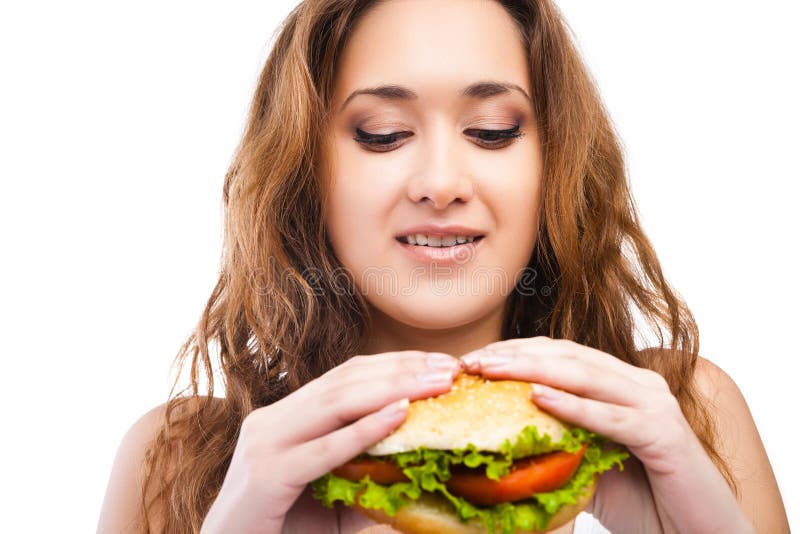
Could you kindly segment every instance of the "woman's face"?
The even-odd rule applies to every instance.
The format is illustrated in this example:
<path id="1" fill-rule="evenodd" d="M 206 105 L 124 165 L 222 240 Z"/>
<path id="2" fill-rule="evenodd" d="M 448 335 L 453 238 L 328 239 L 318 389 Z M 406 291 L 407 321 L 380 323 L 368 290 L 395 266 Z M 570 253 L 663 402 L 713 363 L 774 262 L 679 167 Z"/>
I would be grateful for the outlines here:
<path id="1" fill-rule="evenodd" d="M 528 262 L 536 235 L 542 166 L 542 153 L 534 114 L 526 53 L 513 19 L 496 1 L 432 0 L 390 0 L 374 7 L 355 25 L 339 63 L 333 98 L 331 126 L 323 156 L 329 199 L 325 220 L 329 238 L 340 261 L 352 272 L 357 286 L 373 308 L 375 325 L 400 335 L 435 331 L 498 338 L 505 301 Z M 436 228 L 414 233 L 427 234 L 428 247 L 399 242 L 416 226 L 463 226 L 472 230 L 443 230 L 452 236 L 478 234 L 482 239 L 450 248 L 434 249 Z M 353 92 L 394 85 L 375 94 L 357 94 Z M 491 132 L 507 130 L 506 136 Z"/>

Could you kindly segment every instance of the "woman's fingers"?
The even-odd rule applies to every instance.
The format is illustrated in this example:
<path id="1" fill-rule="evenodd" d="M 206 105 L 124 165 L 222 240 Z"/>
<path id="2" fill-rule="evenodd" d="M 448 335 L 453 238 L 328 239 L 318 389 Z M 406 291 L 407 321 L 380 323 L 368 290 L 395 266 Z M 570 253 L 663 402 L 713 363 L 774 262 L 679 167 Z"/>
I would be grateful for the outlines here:
<path id="1" fill-rule="evenodd" d="M 541 408 L 559 418 L 581 427 L 589 429 L 615 442 L 625 445 L 641 459 L 657 466 L 662 460 L 658 454 L 667 448 L 663 446 L 656 447 L 654 452 L 640 452 L 652 448 L 654 443 L 684 443 L 692 434 L 685 423 L 677 400 L 671 396 L 660 396 L 645 409 L 608 403 L 575 395 L 571 393 L 539 384 L 533 384 L 531 394 L 532 401 Z M 680 429 L 668 436 L 663 436 L 665 428 Z M 662 469 L 670 469 L 669 464 Z"/>
<path id="2" fill-rule="evenodd" d="M 314 382 L 281 400 L 280 407 L 272 412 L 282 420 L 278 423 L 283 427 L 281 442 L 287 446 L 309 441 L 334 431 L 403 398 L 414 400 L 444 393 L 450 389 L 454 377 L 460 369 L 460 361 L 451 356 L 437 353 L 417 353 L 411 354 L 386 353 L 370 356 L 358 356 L 351 362 L 318 378 Z M 303 417 L 297 418 L 298 413 L 303 413 Z"/>
<path id="3" fill-rule="evenodd" d="M 542 337 L 494 343 L 480 350 L 465 355 L 461 358 L 469 372 L 478 372 L 490 378 L 524 380 L 532 383 L 532 401 L 544 410 L 562 420 L 590 430 L 628 447 L 642 462 L 659 472 L 668 472 L 675 458 L 665 453 L 681 448 L 692 439 L 692 432 L 682 413 L 679 404 L 662 376 L 652 370 L 638 368 L 601 351 L 569 341 Z"/>
<path id="4" fill-rule="evenodd" d="M 524 338 L 501 341 L 490 344 L 480 349 L 463 355 L 461 359 L 470 371 L 477 372 L 481 369 L 478 361 L 481 355 L 495 353 L 505 353 L 509 352 L 563 358 L 568 358 L 594 364 L 604 369 L 610 370 L 646 386 L 651 386 L 658 382 L 660 378 L 652 376 L 657 373 L 631 365 L 605 352 L 565 339 L 554 339 L 544 336 L 539 336 L 532 338 Z"/>
<path id="5" fill-rule="evenodd" d="M 480 373 L 488 378 L 521 380 L 545 384 L 572 392 L 585 397 L 626 406 L 637 406 L 653 392 L 639 382 L 631 380 L 626 376 L 618 372 L 616 366 L 604 366 L 597 362 L 559 352 L 555 346 L 542 346 L 531 349 L 522 346 L 515 350 L 488 351 L 478 357 L 478 365 Z"/>
<path id="6" fill-rule="evenodd" d="M 442 353 L 431 353 L 420 351 L 400 351 L 366 355 L 356 355 L 314 380 L 310 382 L 292 394 L 297 398 L 312 402 L 329 389 L 331 385 L 343 380 L 350 380 L 354 377 L 373 377 L 379 372 L 388 370 L 398 375 L 408 371 L 419 372 L 420 366 L 425 367 L 430 360 L 433 369 L 444 367 L 449 368 L 461 365 L 460 360 L 450 355 Z"/>
<path id="7" fill-rule="evenodd" d="M 614 441 L 627 442 L 629 437 L 640 423 L 637 410 L 627 406 L 622 406 L 577 396 L 571 393 L 540 384 L 532 384 L 531 399 L 537 406 L 559 418 L 581 427 L 591 429 Z"/>
<path id="8" fill-rule="evenodd" d="M 297 447 L 294 452 L 299 456 L 292 461 L 296 468 L 296 475 L 298 482 L 306 484 L 322 476 L 335 467 L 345 463 L 387 436 L 406 419 L 410 399 L 404 398 L 391 404 L 348 425 Z"/>

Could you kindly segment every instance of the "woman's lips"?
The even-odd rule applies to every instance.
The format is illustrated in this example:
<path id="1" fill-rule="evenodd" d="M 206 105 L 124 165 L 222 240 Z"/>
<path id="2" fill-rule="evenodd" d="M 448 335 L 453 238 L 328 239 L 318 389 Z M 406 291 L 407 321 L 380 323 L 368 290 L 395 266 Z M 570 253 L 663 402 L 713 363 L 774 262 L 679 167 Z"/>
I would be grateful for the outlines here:
<path id="1" fill-rule="evenodd" d="M 412 245 L 396 239 L 396 241 L 415 261 L 427 263 L 446 264 L 464 264 L 474 257 L 485 236 L 481 236 L 469 243 L 464 243 L 446 247 L 433 247 L 421 245 Z"/>

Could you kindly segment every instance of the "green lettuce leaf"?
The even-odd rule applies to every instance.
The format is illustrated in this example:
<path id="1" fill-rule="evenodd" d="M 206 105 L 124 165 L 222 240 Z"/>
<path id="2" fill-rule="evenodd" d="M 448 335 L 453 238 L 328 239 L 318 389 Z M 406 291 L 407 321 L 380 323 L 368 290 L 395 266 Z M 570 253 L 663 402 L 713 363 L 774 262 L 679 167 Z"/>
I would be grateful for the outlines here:
<path id="1" fill-rule="evenodd" d="M 463 449 L 437 450 L 421 447 L 415 450 L 388 456 L 402 468 L 409 481 L 387 485 L 376 484 L 367 476 L 357 483 L 328 473 L 312 483 L 313 496 L 329 508 L 339 501 L 347 505 L 353 505 L 359 492 L 358 503 L 365 508 L 380 509 L 390 516 L 395 515 L 398 509 L 419 497 L 423 491 L 442 495 L 452 505 L 457 516 L 465 521 L 477 517 L 490 533 L 512 534 L 517 529 L 529 529 L 546 530 L 551 518 L 563 505 L 576 504 L 595 475 L 607 471 L 615 465 L 622 471 L 624 461 L 630 454 L 617 449 L 603 450 L 606 439 L 584 429 L 576 427 L 564 432 L 561 441 L 553 443 L 549 435 L 540 436 L 535 426 L 531 425 L 524 428 L 514 442 L 506 439 L 499 453 L 479 451 L 471 444 Z M 590 443 L 573 478 L 563 487 L 553 491 L 533 494 L 530 499 L 487 507 L 474 505 L 448 491 L 444 483 L 451 477 L 450 466 L 460 464 L 475 468 L 483 466 L 488 477 L 496 480 L 508 472 L 514 459 L 558 450 L 577 451 L 584 443 Z"/>

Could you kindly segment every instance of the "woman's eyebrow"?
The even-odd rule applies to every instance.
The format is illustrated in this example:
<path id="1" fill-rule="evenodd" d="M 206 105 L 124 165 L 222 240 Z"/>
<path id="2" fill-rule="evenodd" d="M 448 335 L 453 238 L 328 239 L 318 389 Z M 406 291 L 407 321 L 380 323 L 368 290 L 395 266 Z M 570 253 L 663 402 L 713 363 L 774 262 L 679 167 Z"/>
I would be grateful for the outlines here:
<path id="1" fill-rule="evenodd" d="M 488 80 L 471 83 L 460 91 L 460 96 L 475 99 L 484 99 L 501 94 L 509 93 L 513 90 L 522 93 L 528 101 L 533 102 L 526 91 L 517 84 Z M 359 95 L 372 95 L 383 99 L 397 101 L 410 101 L 418 98 L 418 94 L 406 87 L 392 84 L 393 85 L 384 85 L 368 88 L 357 89 L 348 96 L 340 107 L 340 113 L 352 99 Z"/>

